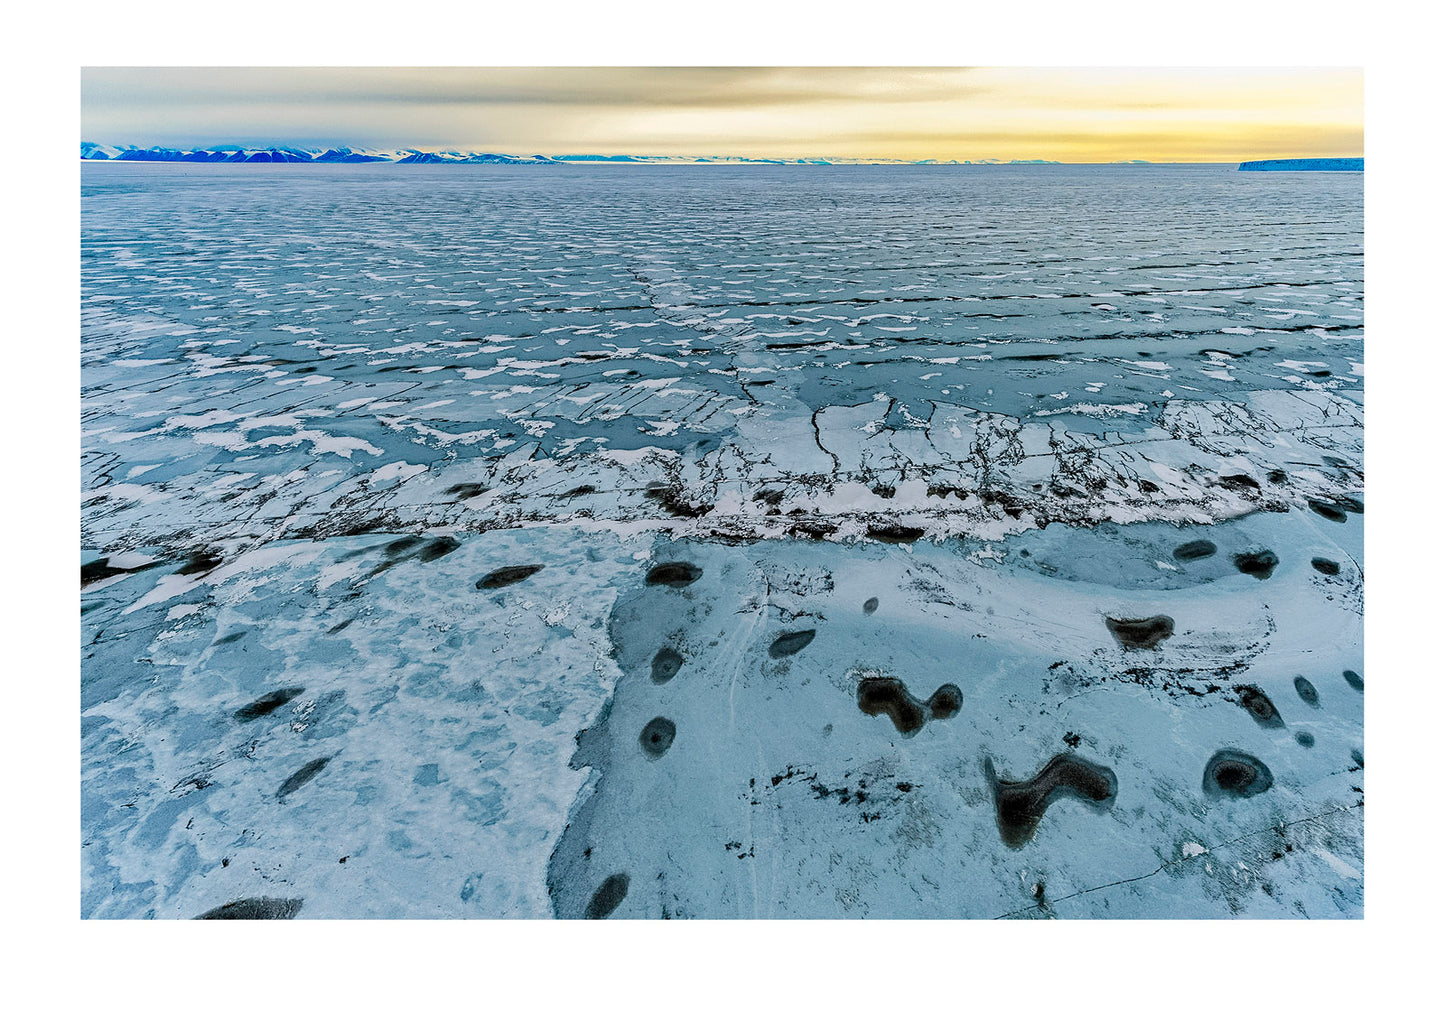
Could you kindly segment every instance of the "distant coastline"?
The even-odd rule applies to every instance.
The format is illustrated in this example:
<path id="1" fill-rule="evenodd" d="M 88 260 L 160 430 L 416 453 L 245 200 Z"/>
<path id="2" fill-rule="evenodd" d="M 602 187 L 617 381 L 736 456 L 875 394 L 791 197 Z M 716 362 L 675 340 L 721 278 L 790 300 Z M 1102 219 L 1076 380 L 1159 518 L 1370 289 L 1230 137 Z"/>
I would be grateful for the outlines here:
<path id="1" fill-rule="evenodd" d="M 1360 172 L 1364 171 L 1364 158 L 1314 158 L 1259 160 L 1242 162 L 1237 168 L 1241 171 L 1329 171 Z"/>
<path id="2" fill-rule="evenodd" d="M 276 163 L 309 164 L 388 163 L 408 165 L 425 164 L 570 165 L 901 165 L 913 166 L 980 165 L 1062 165 L 1061 161 L 1034 159 L 921 160 L 853 158 L 778 158 L 719 156 L 606 155 L 592 154 L 529 155 L 409 149 L 379 150 L 342 147 L 311 149 L 286 146 L 254 147 L 227 145 L 190 149 L 160 147 L 112 146 L 82 141 L 80 154 L 83 161 L 195 163 Z M 1148 165 L 1146 160 L 1119 160 L 1112 163 Z"/>
<path id="3" fill-rule="evenodd" d="M 251 147 L 231 144 L 185 149 L 164 147 L 114 146 L 82 141 L 80 159 L 90 162 L 347 164 L 386 163 L 401 165 L 702 165 L 977 166 L 1068 165 L 1064 161 L 1037 159 L 968 159 L 958 160 L 839 157 L 776 158 L 733 156 L 683 156 L 616 154 L 584 154 L 524 155 L 450 150 L 394 149 L 362 149 L 340 146 L 322 149 L 287 146 Z M 1363 172 L 1363 158 L 1297 158 L 1243 161 L 1236 166 L 1239 171 L 1310 171 Z M 1160 165 L 1147 160 L 1131 159 L 1084 165 Z"/>

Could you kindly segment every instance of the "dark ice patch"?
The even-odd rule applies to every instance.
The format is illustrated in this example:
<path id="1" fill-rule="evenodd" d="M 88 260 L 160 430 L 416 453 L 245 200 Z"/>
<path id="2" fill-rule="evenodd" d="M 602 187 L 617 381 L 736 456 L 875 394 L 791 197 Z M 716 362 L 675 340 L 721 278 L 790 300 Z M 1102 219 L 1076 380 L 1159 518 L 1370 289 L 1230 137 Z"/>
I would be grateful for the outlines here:
<path id="1" fill-rule="evenodd" d="M 459 548 L 461 542 L 450 536 L 439 536 L 427 541 L 416 554 L 418 559 L 424 563 L 431 562 L 445 556 Z"/>
<path id="2" fill-rule="evenodd" d="M 1146 618 L 1122 619 L 1106 617 L 1105 622 L 1109 630 L 1123 648 L 1152 649 L 1174 634 L 1174 620 L 1166 615 L 1157 615 Z"/>
<path id="3" fill-rule="evenodd" d="M 202 549 L 193 552 L 182 566 L 174 573 L 186 576 L 206 573 L 221 565 L 223 558 L 221 552 L 211 549 Z"/>
<path id="4" fill-rule="evenodd" d="M 155 565 L 148 564 L 133 568 L 122 568 L 114 566 L 110 563 L 109 557 L 103 557 L 82 565 L 81 570 L 81 588 L 115 576 L 134 573 Z"/>
<path id="5" fill-rule="evenodd" d="M 1306 748 L 1312 748 L 1315 744 L 1315 738 L 1310 732 L 1301 730 L 1295 734 L 1295 739 L 1300 746 Z"/>
<path id="6" fill-rule="evenodd" d="M 1279 564 L 1278 557 L 1272 551 L 1266 550 L 1256 551 L 1234 554 L 1233 561 L 1237 569 L 1241 572 L 1261 580 L 1268 579 Z"/>
<path id="7" fill-rule="evenodd" d="M 288 920 L 294 918 L 304 904 L 302 899 L 278 899 L 261 897 L 244 899 L 230 902 L 197 916 L 197 920 Z"/>
<path id="8" fill-rule="evenodd" d="M 408 560 L 415 559 L 425 563 L 434 561 L 449 554 L 459 548 L 460 541 L 450 536 L 437 536 L 430 538 L 423 536 L 414 535 L 400 537 L 384 546 L 385 559 L 373 570 L 372 575 L 378 574 Z"/>
<path id="9" fill-rule="evenodd" d="M 243 721 L 252 721 L 268 715 L 304 693 L 304 687 L 288 687 L 269 692 L 235 712 L 234 717 Z"/>
<path id="10" fill-rule="evenodd" d="M 870 597 L 863 605 L 863 611 L 865 615 L 871 615 L 879 608 L 879 600 L 875 597 Z"/>
<path id="11" fill-rule="evenodd" d="M 1172 553 L 1175 560 L 1186 562 L 1211 557 L 1217 552 L 1217 547 L 1214 542 L 1207 540 L 1194 540 L 1177 546 Z"/>
<path id="12" fill-rule="evenodd" d="M 910 736 L 920 731 L 927 718 L 927 706 L 911 696 L 904 685 L 896 678 L 864 678 L 858 685 L 857 698 L 859 709 L 871 716 L 887 714 L 901 734 Z"/>
<path id="13" fill-rule="evenodd" d="M 1224 749 L 1215 753 L 1206 764 L 1202 784 L 1205 794 L 1216 797 L 1222 796 L 1237 798 L 1251 797 L 1269 789 L 1273 782 L 1272 774 L 1266 765 L 1258 758 L 1245 752 L 1234 749 Z"/>
<path id="14" fill-rule="evenodd" d="M 703 574 L 702 569 L 693 564 L 684 562 L 669 562 L 656 565 L 646 575 L 646 584 L 651 586 L 662 585 L 675 588 L 683 588 L 697 581 Z"/>
<path id="15" fill-rule="evenodd" d="M 1309 680 L 1302 676 L 1296 676 L 1293 681 L 1297 693 L 1301 699 L 1309 705 L 1314 706 L 1318 704 L 1318 693 L 1316 688 Z"/>
<path id="16" fill-rule="evenodd" d="M 1311 499 L 1307 501 L 1310 509 L 1317 514 L 1329 520 L 1336 522 L 1344 522 L 1348 519 L 1345 509 L 1336 503 Z"/>
<path id="17" fill-rule="evenodd" d="M 1105 808 L 1116 797 L 1118 789 L 1117 777 L 1113 770 L 1070 753 L 1056 754 L 1031 780 L 1007 781 L 997 777 L 991 759 L 985 759 L 984 772 L 993 792 L 1000 835 L 1007 846 L 1017 849 L 1030 840 L 1048 807 L 1060 797 L 1067 796 Z"/>
<path id="18" fill-rule="evenodd" d="M 639 743 L 644 753 L 650 758 L 658 759 L 668 751 L 676 736 L 676 727 L 674 722 L 664 717 L 658 716 L 649 721 L 644 727 L 639 737 Z"/>
<path id="19" fill-rule="evenodd" d="M 1361 692 L 1363 691 L 1363 680 L 1360 674 L 1352 670 L 1346 670 L 1342 672 L 1344 678 L 1351 688 Z"/>
<path id="20" fill-rule="evenodd" d="M 683 662 L 683 658 L 676 650 L 669 648 L 662 648 L 654 656 L 651 666 L 651 676 L 654 683 L 662 684 L 672 679 L 678 672 Z"/>
<path id="21" fill-rule="evenodd" d="M 584 918 L 591 920 L 604 919 L 611 915 L 626 897 L 631 882 L 627 873 L 616 873 L 607 877 L 594 893 L 584 911 Z"/>
<path id="22" fill-rule="evenodd" d="M 817 632 L 813 629 L 794 632 L 787 632 L 780 635 L 769 646 L 768 655 L 775 659 L 791 656 L 805 648 L 814 640 Z"/>
<path id="23" fill-rule="evenodd" d="M 931 719 L 947 719 L 956 714 L 961 704 L 961 692 L 955 684 L 941 685 L 927 703 L 916 699 L 899 679 L 891 677 L 871 677 L 860 681 L 856 692 L 859 709 L 870 716 L 887 715 L 900 733 L 907 737 L 913 736 Z"/>
<path id="24" fill-rule="evenodd" d="M 390 542 L 384 547 L 384 551 L 387 556 L 392 558 L 401 557 L 409 554 L 424 541 L 422 536 L 404 536 Z"/>
<path id="25" fill-rule="evenodd" d="M 421 535 L 407 535 L 396 539 L 383 546 L 384 557 L 370 572 L 370 576 L 375 576 L 400 564 L 414 559 L 423 562 L 431 562 L 449 554 L 460 546 L 460 542 L 451 536 L 437 536 L 429 538 Z"/>
<path id="26" fill-rule="evenodd" d="M 276 798 L 282 799 L 291 794 L 312 780 L 324 769 L 332 758 L 328 756 L 315 759 L 305 764 L 286 779 L 276 792 Z"/>
<path id="27" fill-rule="evenodd" d="M 933 719 L 942 720 L 950 719 L 960 711 L 962 702 L 962 694 L 957 685 L 949 683 L 939 687 L 930 698 L 928 705 L 930 713 Z"/>
<path id="28" fill-rule="evenodd" d="M 1263 690 L 1253 685 L 1237 685 L 1234 690 L 1239 695 L 1240 703 L 1261 726 L 1268 728 L 1282 728 L 1285 724 L 1272 701 Z"/>
<path id="29" fill-rule="evenodd" d="M 1339 574 L 1340 566 L 1337 562 L 1329 559 L 1316 557 L 1311 559 L 1311 566 L 1318 572 L 1327 576 L 1335 576 Z"/>
<path id="30" fill-rule="evenodd" d="M 475 586 L 477 590 L 499 589 L 522 581 L 543 569 L 544 565 L 535 564 L 503 567 L 489 573 L 477 581 Z"/>

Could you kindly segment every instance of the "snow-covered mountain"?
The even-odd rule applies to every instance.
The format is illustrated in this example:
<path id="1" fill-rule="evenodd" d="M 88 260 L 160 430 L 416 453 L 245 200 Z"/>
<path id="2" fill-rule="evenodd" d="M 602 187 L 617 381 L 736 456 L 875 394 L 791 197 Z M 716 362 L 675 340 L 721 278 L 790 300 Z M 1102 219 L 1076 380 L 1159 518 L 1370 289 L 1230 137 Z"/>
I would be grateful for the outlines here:
<path id="1" fill-rule="evenodd" d="M 408 149 L 375 150 L 335 147 L 322 150 L 281 146 L 260 148 L 225 145 L 192 149 L 104 145 L 91 142 L 81 142 L 81 159 L 144 162 L 244 163 L 357 163 L 388 162 L 404 164 L 697 164 L 842 165 L 915 165 L 1040 163 L 1057 161 L 1027 160 L 1004 161 L 993 159 L 956 161 L 847 158 L 758 158 L 731 156 L 670 156 L 578 154 L 521 156 L 505 154 Z"/>
<path id="2" fill-rule="evenodd" d="M 81 159 L 141 162 L 261 163 L 362 162 L 395 161 L 406 153 L 373 152 L 342 147 L 323 150 L 280 146 L 260 148 L 225 145 L 192 149 L 175 149 L 157 146 L 148 147 L 99 145 L 91 142 L 81 142 Z"/>

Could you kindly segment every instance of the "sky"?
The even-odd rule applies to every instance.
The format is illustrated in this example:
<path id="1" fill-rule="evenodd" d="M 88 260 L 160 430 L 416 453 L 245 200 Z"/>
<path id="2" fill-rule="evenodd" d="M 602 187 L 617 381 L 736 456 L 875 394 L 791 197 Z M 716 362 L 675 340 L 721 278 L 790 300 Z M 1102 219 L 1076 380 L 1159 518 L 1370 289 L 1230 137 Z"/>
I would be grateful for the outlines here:
<path id="1" fill-rule="evenodd" d="M 1043 159 L 1067 162 L 1233 162 L 1251 158 L 1363 156 L 1363 72 L 1358 68 L 869 68 L 781 67 L 601 68 L 88 67 L 81 70 L 81 139 L 109 145 L 200 147 L 217 144 L 376 147 L 556 155 L 574 153 L 792 158 Z"/>

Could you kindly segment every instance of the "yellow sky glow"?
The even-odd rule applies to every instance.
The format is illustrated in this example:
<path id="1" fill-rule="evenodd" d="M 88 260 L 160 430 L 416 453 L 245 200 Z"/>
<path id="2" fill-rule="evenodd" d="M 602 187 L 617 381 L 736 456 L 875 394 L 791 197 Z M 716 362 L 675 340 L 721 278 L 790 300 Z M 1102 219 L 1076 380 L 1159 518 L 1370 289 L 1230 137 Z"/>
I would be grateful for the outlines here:
<path id="1" fill-rule="evenodd" d="M 1074 162 L 1125 160 L 1227 162 L 1256 158 L 1363 155 L 1363 75 L 1359 69 L 1005 68 L 87 68 L 82 73 L 82 135 L 86 140 L 114 144 L 196 146 L 220 143 L 366 146 L 556 154 L 567 153 L 936 159 L 1047 159 Z"/>

